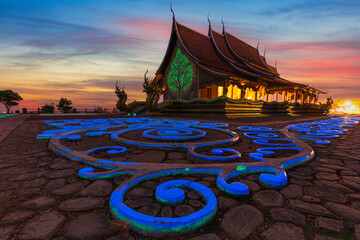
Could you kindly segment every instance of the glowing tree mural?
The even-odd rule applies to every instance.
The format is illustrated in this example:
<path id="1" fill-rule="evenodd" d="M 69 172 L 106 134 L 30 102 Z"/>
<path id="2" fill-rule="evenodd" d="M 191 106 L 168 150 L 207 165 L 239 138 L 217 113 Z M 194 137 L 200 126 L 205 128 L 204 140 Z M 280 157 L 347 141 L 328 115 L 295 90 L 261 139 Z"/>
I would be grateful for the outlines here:
<path id="1" fill-rule="evenodd" d="M 170 67 L 168 77 L 168 85 L 171 90 L 175 92 L 177 92 L 177 99 L 181 99 L 181 92 L 188 89 L 191 85 L 193 78 L 193 70 L 189 60 L 186 56 L 181 53 L 180 48 L 178 48 L 174 59 L 173 62 Z"/>

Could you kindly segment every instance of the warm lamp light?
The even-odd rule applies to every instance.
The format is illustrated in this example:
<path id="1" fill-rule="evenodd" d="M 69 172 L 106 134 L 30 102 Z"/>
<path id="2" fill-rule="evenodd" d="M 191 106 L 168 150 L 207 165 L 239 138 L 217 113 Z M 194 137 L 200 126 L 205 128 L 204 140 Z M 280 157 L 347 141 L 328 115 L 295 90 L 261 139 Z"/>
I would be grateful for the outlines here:
<path id="1" fill-rule="evenodd" d="M 222 86 L 218 86 L 218 96 L 222 96 L 223 94 L 223 87 Z"/>

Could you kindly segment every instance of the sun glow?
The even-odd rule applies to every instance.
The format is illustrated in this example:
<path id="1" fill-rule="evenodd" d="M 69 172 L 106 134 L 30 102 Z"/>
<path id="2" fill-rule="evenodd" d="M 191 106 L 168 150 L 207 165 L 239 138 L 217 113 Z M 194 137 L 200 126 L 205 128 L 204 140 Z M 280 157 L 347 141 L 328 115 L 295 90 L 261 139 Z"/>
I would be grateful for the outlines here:
<path id="1" fill-rule="evenodd" d="M 331 109 L 331 113 L 340 114 L 344 114 L 342 113 L 349 114 L 360 114 L 360 100 L 355 100 L 351 101 L 347 100 L 338 100 L 334 105 L 332 111 Z"/>

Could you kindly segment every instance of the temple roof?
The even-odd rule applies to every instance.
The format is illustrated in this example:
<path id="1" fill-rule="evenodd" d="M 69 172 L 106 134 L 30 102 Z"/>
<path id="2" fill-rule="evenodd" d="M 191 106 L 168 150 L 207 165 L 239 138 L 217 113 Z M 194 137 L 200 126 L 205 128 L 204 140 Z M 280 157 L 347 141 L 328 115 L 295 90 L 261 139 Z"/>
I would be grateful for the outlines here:
<path id="1" fill-rule="evenodd" d="M 250 63 L 255 64 L 259 67 L 268 68 L 268 66 L 264 64 L 259 53 L 257 49 L 253 47 L 239 39 L 230 34 L 225 31 L 223 35 L 224 37 L 227 41 L 229 48 L 233 51 L 234 55 L 241 59 L 247 60 Z"/>
<path id="2" fill-rule="evenodd" d="M 273 86 L 280 84 L 296 87 L 307 87 L 303 84 L 298 84 L 281 78 L 277 71 L 276 67 L 269 65 L 266 60 L 265 56 L 260 55 L 258 48 L 255 48 L 227 32 L 223 29 L 222 34 L 212 30 L 210 20 L 208 36 L 204 35 L 177 22 L 174 15 L 173 17 L 172 30 L 167 51 L 165 55 L 164 59 L 156 73 L 154 83 L 161 79 L 164 74 L 166 67 L 169 63 L 177 41 L 179 41 L 183 48 L 188 54 L 199 68 L 204 70 L 212 74 L 223 78 L 242 79 L 247 76 L 251 79 L 255 79 L 254 84 L 257 78 L 267 82 Z"/>
<path id="3" fill-rule="evenodd" d="M 223 70 L 228 71 L 229 73 L 233 72 L 231 68 L 224 64 L 219 58 L 214 48 L 213 47 L 209 37 L 188 28 L 176 22 L 176 26 L 179 36 L 180 40 L 183 44 L 186 49 L 188 50 L 189 54 L 196 58 L 197 62 L 203 65 L 207 65 L 213 67 Z"/>

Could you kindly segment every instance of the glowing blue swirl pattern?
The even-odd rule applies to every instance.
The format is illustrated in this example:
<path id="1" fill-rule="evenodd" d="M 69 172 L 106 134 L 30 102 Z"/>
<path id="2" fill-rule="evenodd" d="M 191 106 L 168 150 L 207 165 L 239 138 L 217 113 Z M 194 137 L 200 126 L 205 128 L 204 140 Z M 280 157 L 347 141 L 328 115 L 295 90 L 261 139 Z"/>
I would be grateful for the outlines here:
<path id="1" fill-rule="evenodd" d="M 340 117 L 338 118 L 334 118 L 322 121 L 316 121 L 308 123 L 301 123 L 288 126 L 288 130 L 297 131 L 303 134 L 297 134 L 296 136 L 298 139 L 311 140 L 318 144 L 330 144 L 330 141 L 325 139 L 331 139 L 340 137 L 345 132 L 348 130 L 343 127 L 353 127 L 353 125 L 359 122 L 360 118 L 356 117 L 348 118 Z"/>
<path id="2" fill-rule="evenodd" d="M 50 130 L 38 135 L 38 139 L 50 139 L 49 148 L 56 153 L 71 160 L 82 162 L 92 166 L 79 170 L 78 175 L 83 178 L 91 180 L 112 178 L 126 174 L 132 177 L 122 183 L 112 194 L 110 200 L 110 210 L 116 220 L 129 224 L 132 229 L 143 235 L 158 236 L 173 234 L 180 234 L 194 230 L 206 224 L 215 216 L 217 209 L 217 199 L 209 188 L 201 184 L 186 180 L 173 180 L 165 182 L 156 187 L 155 200 L 163 204 L 172 206 L 183 203 L 185 199 L 184 189 L 189 189 L 198 193 L 206 202 L 205 207 L 187 216 L 174 218 L 153 217 L 140 213 L 126 205 L 126 192 L 142 182 L 162 177 L 191 174 L 192 175 L 216 176 L 216 183 L 217 187 L 228 194 L 235 196 L 246 195 L 250 193 L 249 188 L 246 184 L 234 181 L 239 177 L 243 177 L 250 174 L 259 174 L 259 180 L 261 184 L 270 187 L 279 188 L 285 186 L 287 182 L 286 170 L 313 159 L 315 154 L 312 148 L 298 139 L 313 140 L 317 143 L 324 143 L 347 132 L 347 128 L 354 126 L 360 118 L 338 118 L 321 121 L 291 125 L 282 130 L 273 130 L 268 127 L 243 126 L 238 128 L 246 138 L 250 138 L 255 145 L 261 147 L 249 154 L 249 158 L 256 162 L 239 162 L 242 153 L 227 147 L 239 143 L 240 138 L 238 133 L 226 129 L 229 124 L 221 123 L 202 123 L 192 120 L 153 119 L 149 118 L 110 118 L 112 119 L 72 120 L 65 120 L 45 121 L 45 123 L 59 129 Z M 204 164 L 159 164 L 128 162 L 122 162 L 96 158 L 104 153 L 115 156 L 128 154 L 126 146 L 168 150 L 185 150 L 196 159 L 213 162 Z M 86 138 L 100 137 L 101 136 L 109 137 L 121 146 L 108 146 L 95 148 L 87 151 L 76 151 L 70 148 L 72 141 L 82 141 Z M 223 138 L 215 141 L 207 141 L 206 137 L 209 130 L 222 134 Z M 135 131 L 141 132 L 141 139 L 131 140 L 126 138 L 126 134 Z M 276 157 L 277 150 L 295 154 L 289 157 Z M 93 167 L 106 168 L 105 172 L 96 171 Z M 206 150 L 210 154 L 200 154 L 198 150 Z M 66 147 L 61 144 L 61 139 L 68 143 Z"/>
<path id="3" fill-rule="evenodd" d="M 128 207 L 124 202 L 125 193 L 134 185 L 141 181 L 155 177 L 153 173 L 152 175 L 137 179 L 128 185 L 119 185 L 121 186 L 112 193 L 110 200 L 110 207 L 115 218 L 125 222 L 129 222 L 134 230 L 144 235 L 154 235 L 159 236 L 169 234 L 170 230 L 172 233 L 181 232 L 187 232 L 198 228 L 202 226 L 212 219 L 216 213 L 217 207 L 217 199 L 210 189 L 203 185 L 195 182 L 184 180 L 175 180 L 164 183 L 158 186 L 156 190 L 156 198 L 162 202 L 171 205 L 180 203 L 183 199 L 183 190 L 179 189 L 180 187 L 189 189 L 197 192 L 202 197 L 206 200 L 206 205 L 198 211 L 187 216 L 175 218 L 168 218 L 147 216 Z M 159 173 L 158 176 L 179 173 L 179 171 L 169 171 L 167 172 Z"/>
<path id="4" fill-rule="evenodd" d="M 114 132 L 111 136 L 113 140 L 124 144 L 137 146 L 138 147 L 157 148 L 180 149 L 187 149 L 190 155 L 198 159 L 209 161 L 231 161 L 240 159 L 241 153 L 236 150 L 225 148 L 217 148 L 210 151 L 216 156 L 211 156 L 198 153 L 195 151 L 204 148 L 209 148 L 215 146 L 232 144 L 238 141 L 239 137 L 236 133 L 226 129 L 205 127 L 203 126 L 198 129 L 171 124 L 165 127 L 161 124 L 148 124 L 150 125 L 141 126 L 137 125 Z M 197 140 L 206 136 L 206 129 L 216 130 L 230 136 L 231 138 L 223 140 L 214 141 L 210 141 L 202 143 L 192 142 L 183 142 L 186 140 Z M 173 142 L 150 142 L 134 140 L 129 140 L 120 136 L 132 131 L 143 131 L 143 137 L 153 140 L 171 141 Z M 156 135 L 152 135 L 152 133 L 156 133 Z"/>
<path id="5" fill-rule="evenodd" d="M 60 138 L 61 139 L 69 141 L 77 141 L 81 139 L 81 135 L 77 135 L 77 134 L 75 135 L 67 135 Z"/>
<path id="6" fill-rule="evenodd" d="M 159 128 L 151 129 L 147 130 L 143 132 L 143 136 L 146 138 L 155 140 L 176 141 L 193 140 L 202 138 L 206 136 L 206 132 L 205 131 L 193 128 L 187 128 L 181 127 L 183 128 L 162 127 L 157 127 Z M 157 133 L 154 136 L 153 133 Z"/>
<path id="7" fill-rule="evenodd" d="M 89 154 L 101 151 L 106 150 L 106 153 L 109 154 L 113 155 L 116 154 L 122 154 L 127 152 L 127 148 L 126 147 L 114 146 L 108 146 L 106 147 L 101 147 L 95 148 L 87 152 L 86 151 L 86 155 L 90 155 Z"/>

